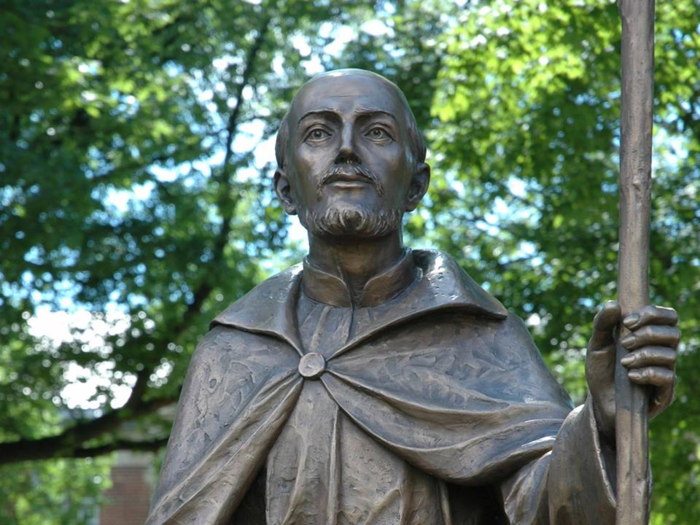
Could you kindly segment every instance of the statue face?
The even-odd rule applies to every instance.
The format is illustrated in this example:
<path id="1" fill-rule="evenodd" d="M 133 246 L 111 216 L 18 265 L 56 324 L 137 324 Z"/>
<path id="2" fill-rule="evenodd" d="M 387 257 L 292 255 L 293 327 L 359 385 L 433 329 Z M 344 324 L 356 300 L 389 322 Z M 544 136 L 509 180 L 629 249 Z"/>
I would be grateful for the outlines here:
<path id="1" fill-rule="evenodd" d="M 417 201 L 414 180 L 417 168 L 412 156 L 404 104 L 394 85 L 378 76 L 353 72 L 339 72 L 325 75 L 306 84 L 294 100 L 288 117 L 289 139 L 284 173 L 277 176 L 286 178 L 287 194 L 278 187 L 278 192 L 289 213 L 299 213 L 301 222 L 310 232 L 334 236 L 381 237 L 399 228 L 404 211 L 413 209 L 426 190 L 421 187 Z M 423 163 L 420 168 L 427 172 L 427 166 Z"/>

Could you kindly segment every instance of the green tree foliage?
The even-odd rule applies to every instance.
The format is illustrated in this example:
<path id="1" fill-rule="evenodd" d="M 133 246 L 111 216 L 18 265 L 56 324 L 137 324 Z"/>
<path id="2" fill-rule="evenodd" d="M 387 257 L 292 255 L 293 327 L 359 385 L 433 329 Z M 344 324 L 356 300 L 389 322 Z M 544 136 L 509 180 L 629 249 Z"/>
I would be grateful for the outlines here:
<path id="1" fill-rule="evenodd" d="M 109 484 L 110 460 L 104 456 L 99 458 L 79 460 L 69 459 L 61 459 L 49 461 L 23 462 L 3 467 L 0 482 L 0 508 L 4 509 L 0 515 L 0 524 L 43 525 L 57 523 L 63 525 L 91 523 L 102 497 L 102 492 Z"/>
<path id="2" fill-rule="evenodd" d="M 439 1 L 173 0 L 8 0 L 1 5 L 0 134 L 0 409 L 0 523 L 85 523 L 107 480 L 107 453 L 117 449 L 159 450 L 165 442 L 170 422 L 158 410 L 175 402 L 192 351 L 211 317 L 270 273 L 301 256 L 287 241 L 287 223 L 270 190 L 272 168 L 255 153 L 267 148 L 291 96 L 314 68 L 359 67 L 380 71 L 403 88 L 429 141 L 434 180 L 425 206 L 408 220 L 411 243 L 443 249 L 458 257 L 475 278 L 531 323 L 539 346 L 577 400 L 584 399 L 582 353 L 596 306 L 615 295 L 620 34 L 616 5 L 605 0 L 546 2 L 503 0 L 448 3 Z M 691 524 L 700 516 L 698 398 L 698 327 L 700 143 L 698 2 L 682 0 L 658 5 L 656 141 L 652 269 L 653 301 L 678 308 L 685 336 L 677 403 L 652 427 L 656 523 Z M 29 326 L 44 309 L 91 313 L 61 345 L 39 339 Z M 70 406 L 64 394 L 75 368 L 104 378 L 86 410 Z M 132 392 L 127 401 L 115 402 L 119 389 Z"/>

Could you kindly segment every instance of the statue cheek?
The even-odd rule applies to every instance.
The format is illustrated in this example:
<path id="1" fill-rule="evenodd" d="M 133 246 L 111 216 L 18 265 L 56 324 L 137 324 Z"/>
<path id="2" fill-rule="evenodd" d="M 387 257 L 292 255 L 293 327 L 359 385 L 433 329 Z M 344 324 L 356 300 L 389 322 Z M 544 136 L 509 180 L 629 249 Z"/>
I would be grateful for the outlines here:
<path id="1" fill-rule="evenodd" d="M 301 201 L 305 201 L 315 195 L 317 182 L 319 178 L 318 174 L 314 171 L 313 166 L 305 162 L 297 162 L 294 170 L 294 174 L 290 181 L 292 188 L 292 192 L 298 202 Z"/>

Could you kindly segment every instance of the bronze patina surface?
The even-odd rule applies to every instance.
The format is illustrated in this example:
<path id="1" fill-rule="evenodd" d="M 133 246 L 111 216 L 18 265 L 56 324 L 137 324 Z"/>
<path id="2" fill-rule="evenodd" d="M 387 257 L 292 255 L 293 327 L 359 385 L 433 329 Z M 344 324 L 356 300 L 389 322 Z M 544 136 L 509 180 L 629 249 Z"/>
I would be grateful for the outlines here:
<path id="1" fill-rule="evenodd" d="M 304 262 L 265 281 L 218 316 L 196 350 L 188 372 L 148 524 L 193 525 L 361 525 L 613 524 L 615 519 L 615 328 L 621 320 L 619 304 L 607 302 L 595 319 L 585 367 L 590 396 L 576 409 L 547 369 L 523 322 L 469 277 L 451 258 L 438 252 L 410 250 L 402 243 L 402 215 L 415 209 L 428 189 L 431 168 L 425 163 L 425 147 L 405 98 L 395 85 L 374 73 L 343 69 L 316 77 L 301 88 L 279 130 L 275 189 L 286 212 L 298 215 L 309 234 L 310 251 Z M 652 416 L 671 403 L 675 378 L 675 353 L 679 338 L 674 310 L 649 306 L 622 319 L 630 334 L 620 342 L 631 352 L 622 361 L 633 383 L 653 385 Z"/>

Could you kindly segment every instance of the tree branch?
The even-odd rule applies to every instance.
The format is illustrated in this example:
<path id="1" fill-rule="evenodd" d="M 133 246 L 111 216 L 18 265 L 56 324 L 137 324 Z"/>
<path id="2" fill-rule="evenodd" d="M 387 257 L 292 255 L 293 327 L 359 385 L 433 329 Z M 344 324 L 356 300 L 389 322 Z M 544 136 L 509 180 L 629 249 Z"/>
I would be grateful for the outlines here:
<path id="1" fill-rule="evenodd" d="M 177 396 L 165 398 L 160 398 L 138 403 L 131 401 L 139 399 L 133 395 L 125 406 L 98 418 L 80 423 L 65 430 L 59 435 L 36 439 L 27 439 L 6 443 L 0 443 L 0 465 L 15 463 L 30 460 L 42 460 L 60 457 L 85 457 L 86 450 L 104 450 L 103 455 L 108 447 L 124 448 L 125 441 L 116 440 L 112 443 L 91 449 L 83 447 L 84 442 L 117 430 L 122 423 L 142 415 L 151 413 L 159 408 L 172 404 L 177 401 Z"/>
<path id="2" fill-rule="evenodd" d="M 168 443 L 168 437 L 149 441 L 141 441 L 119 440 L 113 442 L 105 445 L 99 446 L 76 449 L 71 457 L 78 458 L 82 458 L 93 457 L 108 454 L 120 450 L 126 450 L 138 452 L 156 452 Z"/>

